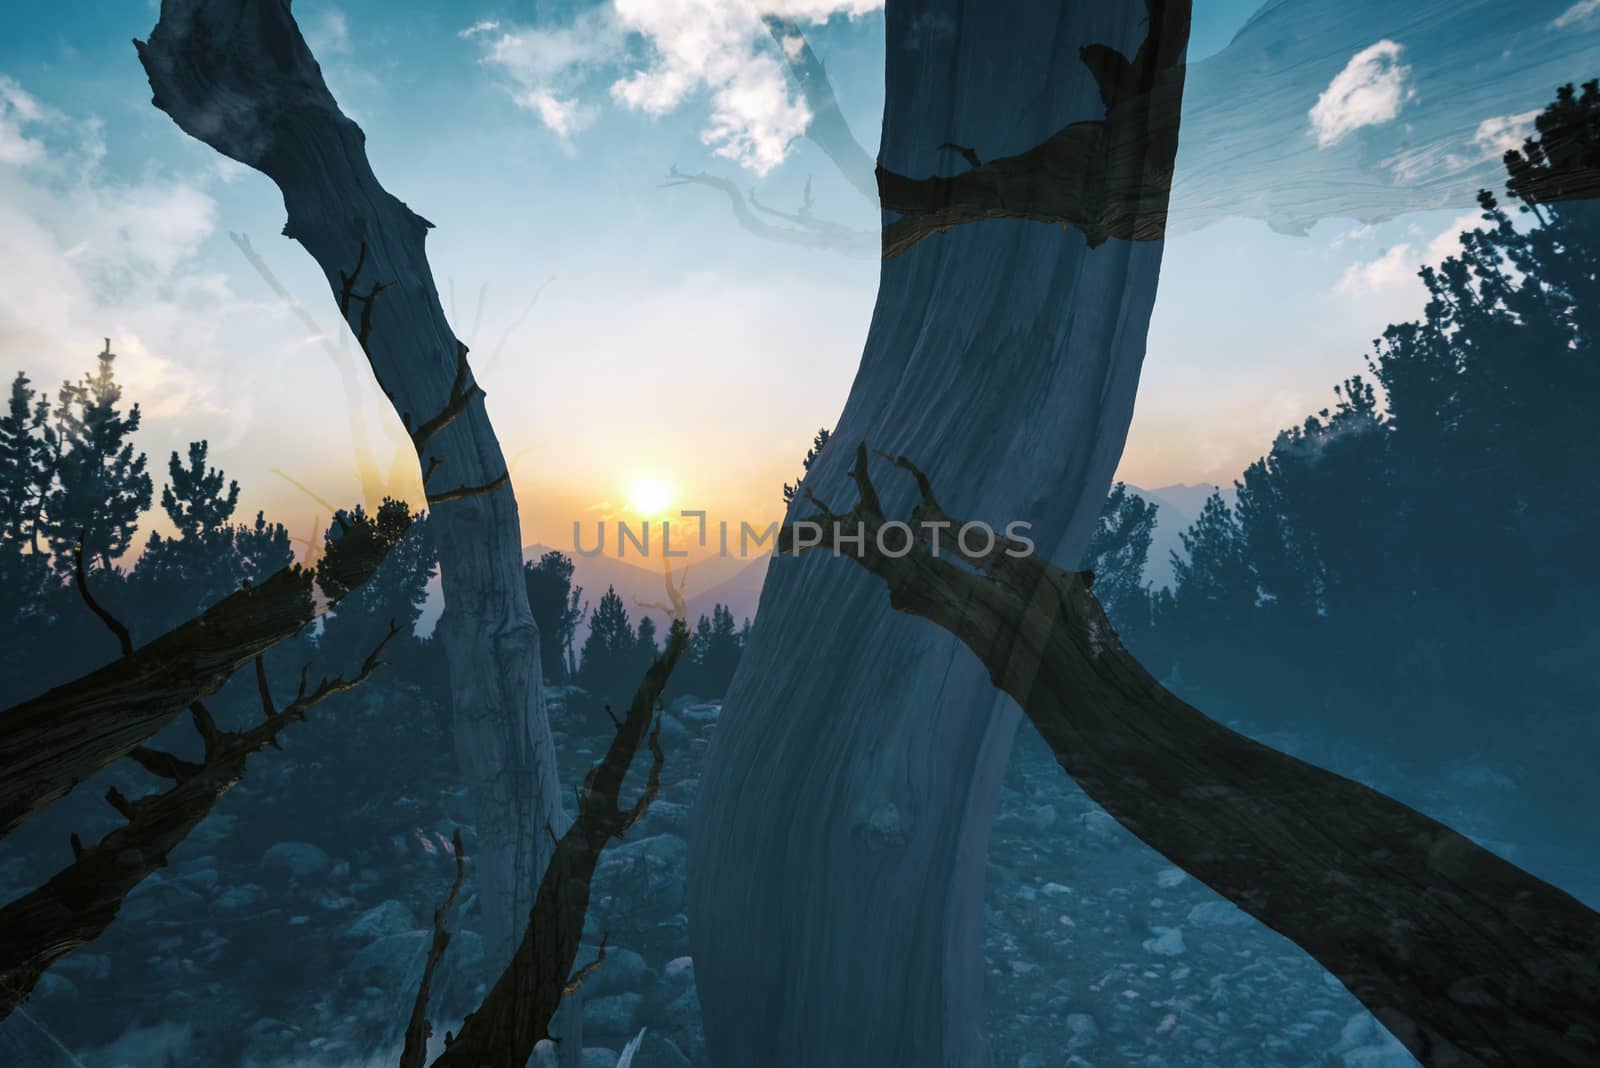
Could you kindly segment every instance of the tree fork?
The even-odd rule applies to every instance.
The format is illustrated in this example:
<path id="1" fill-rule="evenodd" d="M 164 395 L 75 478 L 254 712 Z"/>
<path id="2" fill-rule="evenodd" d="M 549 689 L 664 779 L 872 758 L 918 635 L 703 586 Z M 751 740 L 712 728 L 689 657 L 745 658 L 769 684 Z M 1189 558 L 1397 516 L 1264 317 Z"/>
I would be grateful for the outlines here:
<path id="1" fill-rule="evenodd" d="M 847 514 L 837 514 L 810 493 L 826 531 L 820 545 L 800 545 L 791 524 L 780 533 L 779 552 L 837 548 L 838 529 L 865 531 L 850 558 L 885 582 L 894 609 L 930 620 L 956 636 L 984 662 L 995 685 L 1015 698 L 1073 780 L 1141 841 L 1313 956 L 1426 1066 L 1600 1064 L 1600 916 L 1568 894 L 1509 863 L 1444 825 L 1371 788 L 1271 749 L 1217 723 L 1164 689 L 1123 646 L 1089 587 L 1093 576 L 1056 567 L 1003 537 L 982 554 L 956 549 L 960 563 L 938 554 L 919 536 L 904 556 L 887 556 L 875 538 L 886 522 L 862 444 L 851 472 L 860 500 Z M 925 475 L 904 456 L 889 459 L 917 479 L 920 497 L 909 522 L 963 525 L 943 512 Z"/>

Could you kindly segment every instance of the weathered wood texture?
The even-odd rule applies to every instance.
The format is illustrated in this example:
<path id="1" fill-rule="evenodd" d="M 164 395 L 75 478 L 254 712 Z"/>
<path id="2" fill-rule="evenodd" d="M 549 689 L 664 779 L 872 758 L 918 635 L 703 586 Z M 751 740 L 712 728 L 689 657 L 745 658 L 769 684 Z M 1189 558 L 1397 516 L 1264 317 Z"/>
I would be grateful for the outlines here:
<path id="1" fill-rule="evenodd" d="M 221 731 L 201 701 L 192 702 L 191 711 L 204 748 L 199 763 L 138 745 L 127 754 L 152 774 L 171 780 L 174 785 L 164 792 L 131 800 L 112 787 L 106 800 L 129 821 L 88 848 L 72 835 L 73 862 L 45 884 L 0 909 L 0 1020 L 6 1017 L 26 999 L 46 970 L 65 955 L 99 937 L 116 917 L 127 895 L 150 874 L 166 865 L 168 854 L 209 815 L 218 799 L 242 779 L 249 756 L 276 742 L 284 728 L 300 721 L 322 700 L 362 684 L 381 664 L 379 654 L 396 632 L 392 629 L 351 678 L 324 679 L 308 692 L 304 678 L 293 701 L 279 710 L 269 695 L 262 660 L 255 659 L 264 720 L 246 731 Z"/>
<path id="2" fill-rule="evenodd" d="M 450 669 L 455 753 L 475 806 L 480 903 L 490 967 L 506 960 L 549 851 L 544 826 L 563 823 L 552 743 L 544 710 L 537 630 L 525 596 L 518 511 L 506 464 L 465 353 L 445 319 L 424 249 L 428 223 L 380 185 L 367 159 L 364 133 L 338 107 L 284 0 L 163 0 L 159 20 L 146 42 L 135 42 L 159 108 L 194 138 L 273 179 L 283 195 L 287 212 L 286 235 L 300 242 L 320 266 L 344 316 L 417 449 L 439 556 L 445 609 L 437 629 Z"/>

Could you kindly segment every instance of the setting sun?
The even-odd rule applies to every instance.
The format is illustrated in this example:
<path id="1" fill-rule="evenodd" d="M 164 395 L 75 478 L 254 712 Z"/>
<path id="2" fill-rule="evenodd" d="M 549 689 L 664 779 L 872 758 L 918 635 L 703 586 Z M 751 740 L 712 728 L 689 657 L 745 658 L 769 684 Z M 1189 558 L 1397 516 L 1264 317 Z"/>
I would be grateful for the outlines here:
<path id="1" fill-rule="evenodd" d="M 628 492 L 629 505 L 634 511 L 647 518 L 654 518 L 665 512 L 671 503 L 673 495 L 671 486 L 660 478 L 651 476 L 640 476 L 631 483 Z"/>

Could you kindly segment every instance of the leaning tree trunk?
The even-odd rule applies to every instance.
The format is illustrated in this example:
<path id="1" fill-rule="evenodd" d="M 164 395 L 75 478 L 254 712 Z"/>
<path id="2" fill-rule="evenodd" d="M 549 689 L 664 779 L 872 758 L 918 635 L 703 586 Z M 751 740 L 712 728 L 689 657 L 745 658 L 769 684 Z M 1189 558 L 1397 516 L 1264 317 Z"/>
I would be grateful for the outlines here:
<path id="1" fill-rule="evenodd" d="M 1160 854 L 1307 952 L 1370 1010 L 1426 1068 L 1496 1065 L 1584 1066 L 1600 1063 L 1600 914 L 1440 823 L 1362 784 L 1271 749 L 1210 719 L 1169 692 L 1126 650 L 1091 590 L 1093 575 L 1051 566 L 1022 543 L 972 532 L 976 548 L 946 536 L 936 551 L 931 532 L 968 529 L 941 507 L 926 476 L 906 457 L 889 458 L 916 477 L 921 499 L 899 524 L 885 514 L 863 442 L 851 470 L 859 500 L 847 514 L 812 494 L 816 514 L 782 531 L 779 547 L 847 555 L 886 584 L 894 609 L 932 621 L 956 636 L 986 665 L 991 681 L 1018 701 L 1065 771 L 1117 821 Z"/>
<path id="2" fill-rule="evenodd" d="M 1127 433 L 1161 259 L 1159 232 L 1175 139 L 1187 2 L 990 5 L 890 1 L 887 6 L 887 90 L 879 188 L 902 206 L 885 237 L 913 228 L 912 240 L 887 240 L 879 297 L 858 375 L 832 438 L 929 458 L 932 476 L 998 527 L 1025 519 L 1046 555 L 1072 566 L 1084 549 Z M 689 877 L 691 939 L 710 1052 L 718 1065 L 984 1065 L 991 1060 L 982 1031 L 982 885 L 990 827 L 1019 714 L 953 637 L 893 613 L 869 575 L 819 557 L 771 563 L 750 645 L 729 692 L 694 818 Z M 847 499 L 848 450 L 829 446 L 807 477 L 806 487 Z M 1168 95 L 1165 119 L 1151 117 L 1148 96 L 1158 80 Z M 913 178 L 949 174 L 942 194 Z M 1077 218 L 1086 205 L 1100 226 Z"/>
<path id="3" fill-rule="evenodd" d="M 369 165 L 360 128 L 340 111 L 291 15 L 288 0 L 165 0 L 148 42 L 135 43 L 160 107 L 189 135 L 270 177 L 282 191 L 288 216 L 284 233 L 302 244 L 322 268 L 344 315 L 416 446 L 436 536 L 446 610 L 438 624 L 451 675 L 455 751 L 475 805 L 480 900 L 491 972 L 509 958 L 551 847 L 547 826 L 564 827 L 552 744 L 544 711 L 537 630 L 525 596 L 517 506 L 502 453 L 465 356 L 443 313 L 424 249 L 428 223 L 382 187 Z"/>

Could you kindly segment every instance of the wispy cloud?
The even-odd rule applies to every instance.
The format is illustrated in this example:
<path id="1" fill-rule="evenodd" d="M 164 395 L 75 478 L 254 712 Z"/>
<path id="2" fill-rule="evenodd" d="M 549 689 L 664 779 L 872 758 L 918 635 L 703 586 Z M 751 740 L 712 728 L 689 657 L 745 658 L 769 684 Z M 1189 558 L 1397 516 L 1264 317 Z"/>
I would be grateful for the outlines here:
<path id="1" fill-rule="evenodd" d="M 1535 120 L 1540 112 L 1536 109 L 1521 113 L 1491 117 L 1482 121 L 1477 128 L 1472 143 L 1490 157 L 1499 158 L 1507 151 L 1521 147 L 1523 141 L 1533 133 Z M 1600 0 L 1592 0 L 1593 5 L 1600 5 Z"/>
<path id="2" fill-rule="evenodd" d="M 1600 11 L 1600 0 L 1577 0 L 1551 23 L 1554 28 L 1565 28 L 1588 21 Z"/>
<path id="3" fill-rule="evenodd" d="M 1482 227 L 1484 223 L 1481 212 L 1475 211 L 1459 215 L 1425 243 L 1399 243 L 1389 247 L 1374 259 L 1352 263 L 1344 272 L 1334 288 L 1342 295 L 1356 297 L 1389 291 L 1418 283 L 1417 274 L 1423 266 L 1437 266 L 1448 258 L 1459 255 L 1462 251 L 1461 234 Z M 1423 235 L 1419 228 L 1412 228 L 1419 239 Z M 1341 242 L 1335 241 L 1333 247 L 1337 248 Z"/>
<path id="4" fill-rule="evenodd" d="M 791 90 L 785 66 L 760 18 L 764 12 L 778 11 L 799 22 L 820 23 L 835 15 L 858 16 L 880 8 L 883 0 L 758 0 L 615 0 L 608 5 L 587 10 L 566 27 L 541 28 L 505 26 L 491 20 L 478 23 L 460 32 L 483 43 L 485 61 L 511 80 L 513 99 L 564 140 L 593 123 L 599 112 L 584 96 L 592 79 L 603 73 L 610 81 L 606 95 L 618 106 L 658 117 L 677 110 L 692 98 L 705 98 L 710 109 L 701 140 L 714 152 L 759 175 L 779 165 L 812 119 L 808 107 Z"/>
<path id="5" fill-rule="evenodd" d="M 98 122 L 73 118 L 38 101 L 13 80 L 0 81 L 0 144 L 14 146 L 0 153 L 0 231 L 6 234 L 6 255 L 0 258 L 0 357 L 9 372 L 24 368 L 45 389 L 84 370 L 105 334 L 112 336 L 119 377 L 153 420 L 186 420 L 199 413 L 219 411 L 217 382 L 172 358 L 175 346 L 214 342 L 213 326 L 196 311 L 238 310 L 242 305 L 219 275 L 196 267 L 196 253 L 217 227 L 217 205 L 203 187 L 156 172 L 131 181 L 112 172 Z"/>
<path id="6" fill-rule="evenodd" d="M 1376 259 L 1352 264 L 1348 267 L 1336 285 L 1337 290 L 1344 295 L 1353 296 L 1390 289 L 1415 277 L 1418 267 L 1412 248 L 1409 244 L 1402 243 L 1392 246 Z"/>
<path id="7" fill-rule="evenodd" d="M 27 128 L 39 124 L 46 114 L 38 101 L 11 78 L 0 74 L 0 165 L 17 165 L 33 162 L 43 157 L 43 144 L 28 135 Z"/>
<path id="8" fill-rule="evenodd" d="M 1331 147 L 1359 128 L 1390 123 L 1397 117 L 1404 102 L 1414 96 L 1414 90 L 1406 84 L 1412 70 L 1400 62 L 1403 46 L 1386 38 L 1357 52 L 1320 95 L 1308 114 L 1312 130 L 1321 148 Z"/>

